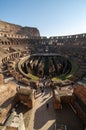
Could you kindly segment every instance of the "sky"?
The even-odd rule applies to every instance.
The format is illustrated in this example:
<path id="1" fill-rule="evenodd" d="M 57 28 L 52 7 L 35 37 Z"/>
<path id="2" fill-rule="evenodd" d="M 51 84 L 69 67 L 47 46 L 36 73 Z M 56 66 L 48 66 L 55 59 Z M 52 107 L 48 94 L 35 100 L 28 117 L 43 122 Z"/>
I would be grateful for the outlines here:
<path id="1" fill-rule="evenodd" d="M 55 36 L 59 36 L 77 34 L 86 33 L 86 0 L 0 0 L 0 20 L 19 25 L 23 26 L 36 27 L 39 29 L 41 37 L 42 36 L 48 36 L 46 37 Z"/>

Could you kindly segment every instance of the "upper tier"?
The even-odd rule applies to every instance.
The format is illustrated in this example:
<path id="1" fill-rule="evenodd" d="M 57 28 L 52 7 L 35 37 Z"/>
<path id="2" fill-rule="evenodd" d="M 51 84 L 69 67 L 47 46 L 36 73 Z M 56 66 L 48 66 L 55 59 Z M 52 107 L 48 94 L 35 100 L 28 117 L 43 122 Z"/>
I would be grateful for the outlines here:
<path id="1" fill-rule="evenodd" d="M 34 37 L 40 36 L 39 30 L 37 28 L 31 27 L 22 27 L 22 26 L 9 23 L 5 22 L 0 20 L 0 34 L 1 32 L 3 36 L 3 33 L 11 35 L 18 35 L 31 37 L 32 36 L 36 36 Z"/>

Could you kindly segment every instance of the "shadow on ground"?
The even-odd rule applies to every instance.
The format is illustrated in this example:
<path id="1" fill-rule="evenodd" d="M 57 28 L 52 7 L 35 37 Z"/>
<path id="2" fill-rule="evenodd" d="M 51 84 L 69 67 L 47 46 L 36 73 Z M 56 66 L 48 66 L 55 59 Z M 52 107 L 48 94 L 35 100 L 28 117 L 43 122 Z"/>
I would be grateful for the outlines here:
<path id="1" fill-rule="evenodd" d="M 53 105 L 53 98 L 50 98 L 50 99 L 46 101 L 43 105 L 36 110 L 35 114 L 34 125 L 34 129 L 40 129 L 46 125 L 47 125 L 48 121 L 55 120 L 54 109 L 52 109 Z M 55 127 L 53 126 L 54 124 L 52 126 L 52 123 L 50 127 L 48 130 L 51 130 Z M 48 109 L 47 107 L 47 102 L 49 105 Z M 45 98 L 42 100 L 44 101 L 47 99 Z"/>

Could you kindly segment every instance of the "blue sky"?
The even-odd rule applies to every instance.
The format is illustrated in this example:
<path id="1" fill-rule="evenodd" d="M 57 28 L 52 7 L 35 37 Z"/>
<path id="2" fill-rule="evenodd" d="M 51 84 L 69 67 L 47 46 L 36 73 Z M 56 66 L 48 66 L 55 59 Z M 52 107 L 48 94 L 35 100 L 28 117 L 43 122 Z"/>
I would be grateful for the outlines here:
<path id="1" fill-rule="evenodd" d="M 68 35 L 75 34 L 86 33 L 86 0 L 0 0 L 0 20 L 1 20 L 16 24 L 23 26 L 37 27 L 39 29 L 41 36 L 51 36 Z"/>

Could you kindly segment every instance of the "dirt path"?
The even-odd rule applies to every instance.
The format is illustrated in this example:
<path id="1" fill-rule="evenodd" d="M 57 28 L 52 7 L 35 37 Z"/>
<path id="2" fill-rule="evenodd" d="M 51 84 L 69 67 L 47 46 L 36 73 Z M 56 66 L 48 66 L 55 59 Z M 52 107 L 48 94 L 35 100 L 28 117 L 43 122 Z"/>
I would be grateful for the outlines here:
<path id="1" fill-rule="evenodd" d="M 53 106 L 53 101 L 52 94 L 49 92 L 52 91 L 48 88 L 47 87 L 44 91 L 44 93 L 42 94 L 39 92 L 37 93 L 35 103 L 32 114 L 31 119 L 29 123 L 29 127 L 28 130 L 53 130 L 51 129 L 55 130 L 55 114 Z M 49 105 L 48 109 L 47 107 L 47 102 Z"/>

